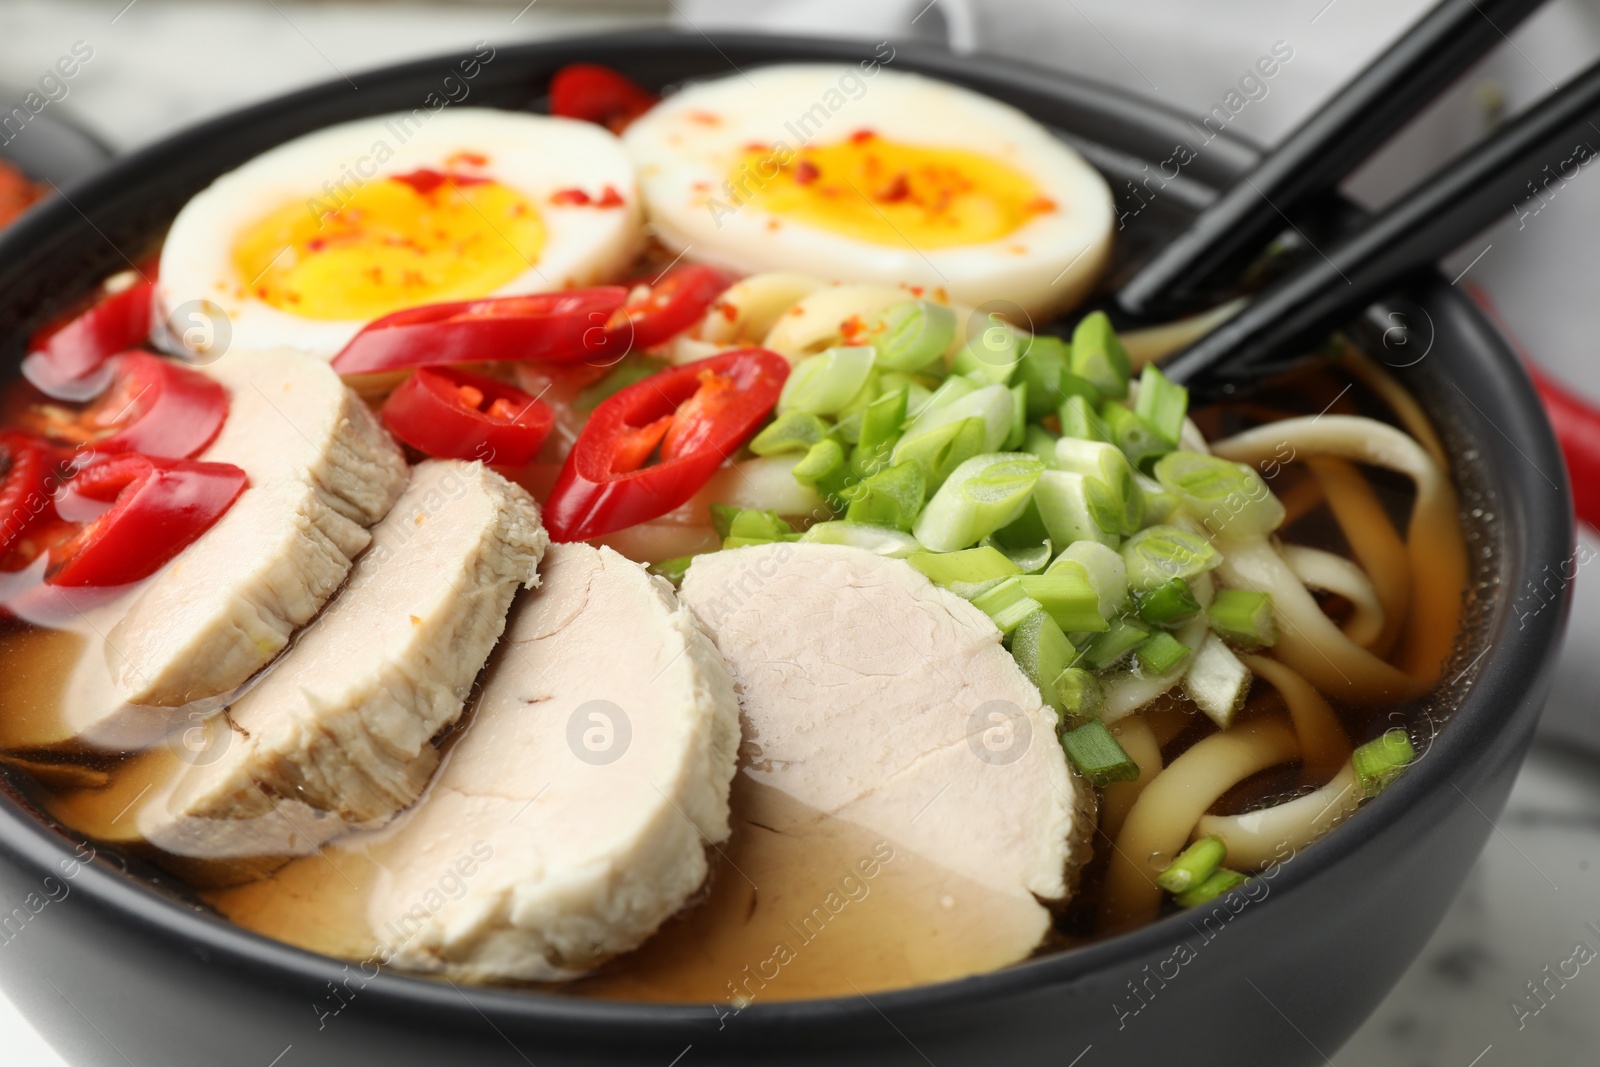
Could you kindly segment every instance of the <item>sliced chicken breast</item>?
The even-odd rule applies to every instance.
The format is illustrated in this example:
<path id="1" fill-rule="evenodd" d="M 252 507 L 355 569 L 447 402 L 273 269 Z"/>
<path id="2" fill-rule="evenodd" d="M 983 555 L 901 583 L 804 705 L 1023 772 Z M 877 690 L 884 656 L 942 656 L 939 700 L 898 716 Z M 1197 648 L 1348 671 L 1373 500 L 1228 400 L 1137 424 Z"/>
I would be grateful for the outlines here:
<path id="1" fill-rule="evenodd" d="M 466 729 L 423 800 L 371 854 L 382 872 L 369 899 L 367 919 L 396 966 L 469 980 L 551 980 L 574 976 L 640 944 L 701 887 L 708 869 L 704 850 L 728 837 L 728 795 L 739 737 L 738 705 L 721 658 L 667 583 L 609 549 L 566 543 L 549 549 L 539 590 L 519 606 Z M 446 897 L 440 884 L 465 887 Z"/>
<path id="2" fill-rule="evenodd" d="M 683 996 L 771 998 L 848 992 L 839 975 L 867 991 L 975 974 L 1025 958 L 1039 946 L 1051 924 L 1047 903 L 1066 900 L 1092 830 L 1092 792 L 1070 769 L 1055 735 L 1056 716 L 1011 659 L 993 622 L 969 603 L 934 585 L 905 562 L 842 546 L 778 543 L 698 557 L 683 582 L 682 595 L 726 659 L 744 713 L 745 743 L 734 798 L 734 838 L 711 900 L 640 954 L 677 956 L 673 965 L 653 967 L 648 959 L 616 987 L 629 995 L 658 996 L 675 980 Z M 757 989 L 741 989 L 736 959 L 772 963 Z M 807 952 L 803 946 L 834 922 L 830 952 Z"/>
<path id="3" fill-rule="evenodd" d="M 225 713 L 232 733 L 139 812 L 142 836 L 168 853 L 201 861 L 279 860 L 314 847 L 349 825 L 385 819 L 417 799 L 439 762 L 433 738 L 459 718 L 471 687 L 504 630 L 508 610 L 518 588 L 536 584 L 538 564 L 548 541 L 528 493 L 478 463 L 428 461 L 415 469 L 406 492 L 372 532 L 372 544 L 339 595 L 296 640 L 292 648 Z"/>
<path id="4" fill-rule="evenodd" d="M 367 529 L 387 513 L 407 484 L 404 455 L 371 411 L 324 361 L 288 352 L 233 355 L 214 372 L 230 393 L 228 421 L 200 459 L 237 465 L 249 475 L 250 485 L 219 523 L 179 555 L 134 601 L 104 642 L 107 663 L 122 703 L 174 707 L 230 692 L 268 664 L 336 591 L 371 538 Z"/>

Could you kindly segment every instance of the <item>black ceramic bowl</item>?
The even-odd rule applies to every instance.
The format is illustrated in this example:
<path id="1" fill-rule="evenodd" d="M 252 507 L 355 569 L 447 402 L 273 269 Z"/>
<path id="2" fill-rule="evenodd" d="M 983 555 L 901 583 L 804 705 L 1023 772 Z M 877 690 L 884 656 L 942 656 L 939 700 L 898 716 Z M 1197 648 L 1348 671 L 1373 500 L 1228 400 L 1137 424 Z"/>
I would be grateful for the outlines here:
<path id="1" fill-rule="evenodd" d="M 17 792 L 0 799 L 0 978 L 16 1004 L 75 1065 L 302 1067 L 364 1063 L 409 1065 L 810 1064 L 1275 1064 L 1321 1063 L 1351 1034 L 1420 950 L 1491 830 L 1534 729 L 1564 619 L 1566 592 L 1552 579 L 1572 552 L 1572 519 L 1561 459 L 1530 383 L 1508 347 L 1456 291 L 1434 279 L 1408 295 L 1431 333 L 1429 355 L 1402 373 L 1449 439 L 1469 508 L 1482 582 L 1472 635 L 1461 652 L 1458 710 L 1415 768 L 1336 833 L 1281 868 L 1258 899 L 1230 896 L 1208 922 L 1190 912 L 1108 941 L 957 982 L 854 999 L 727 1006 L 596 1003 L 519 990 L 469 988 L 391 973 L 375 975 L 238 930 L 104 850 L 80 867 L 90 848 L 47 822 Z M 446 56 L 326 85 L 214 121 L 125 159 L 24 221 L 0 241 L 0 335 L 6 366 L 14 368 L 28 327 L 157 239 L 181 204 L 217 176 L 281 141 L 336 121 L 422 105 L 457 68 Z M 1183 118 L 1101 87 L 997 61 L 900 46 L 891 65 L 950 79 L 1015 104 L 1061 132 L 1107 172 L 1115 189 L 1196 135 Z M 774 38 L 666 36 L 656 33 L 502 48 L 470 83 L 470 104 L 537 108 L 550 72 L 573 60 L 605 61 L 654 86 L 782 60 L 860 60 L 873 46 Z M 1124 265 L 1255 158 L 1249 146 L 1219 136 L 1121 234 Z"/>

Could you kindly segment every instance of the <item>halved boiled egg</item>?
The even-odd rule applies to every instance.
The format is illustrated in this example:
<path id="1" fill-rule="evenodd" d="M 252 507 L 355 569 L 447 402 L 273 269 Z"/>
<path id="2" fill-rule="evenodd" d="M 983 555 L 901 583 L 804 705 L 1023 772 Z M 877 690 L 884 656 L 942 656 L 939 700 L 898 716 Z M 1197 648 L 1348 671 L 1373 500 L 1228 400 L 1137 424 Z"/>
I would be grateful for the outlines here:
<path id="1" fill-rule="evenodd" d="M 631 162 L 616 137 L 599 126 L 565 119 L 486 109 L 454 109 L 403 113 L 336 125 L 280 145 L 218 179 L 184 206 L 171 228 L 160 259 L 159 296 L 168 314 L 198 301 L 212 319 L 225 314 L 235 350 L 288 347 L 331 359 L 368 320 L 418 305 L 583 286 L 614 279 L 632 262 L 643 241 L 641 211 Z M 203 356 L 206 339 L 185 342 Z"/>
<path id="2" fill-rule="evenodd" d="M 1115 216 L 1106 182 L 1081 156 L 1018 110 L 955 85 L 885 69 L 827 65 L 781 65 L 693 85 L 667 99 L 628 128 L 623 140 L 638 165 L 646 209 L 660 239 L 687 255 L 745 272 L 800 269 L 833 280 L 924 287 L 971 306 L 1008 301 L 1029 316 L 1043 316 L 1077 302 L 1092 284 L 1109 253 Z"/>

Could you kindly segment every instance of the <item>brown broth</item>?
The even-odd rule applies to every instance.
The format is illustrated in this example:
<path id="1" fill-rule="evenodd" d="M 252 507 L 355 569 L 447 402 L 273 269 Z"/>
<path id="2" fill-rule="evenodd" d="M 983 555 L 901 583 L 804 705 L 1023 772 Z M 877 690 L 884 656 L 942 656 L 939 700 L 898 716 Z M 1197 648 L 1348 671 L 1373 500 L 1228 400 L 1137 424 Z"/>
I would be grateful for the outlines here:
<path id="1" fill-rule="evenodd" d="M 807 808 L 742 774 L 735 777 L 733 839 L 708 854 L 713 873 L 701 895 L 643 946 L 562 989 L 573 995 L 610 999 L 730 1003 L 866 993 L 979 973 L 1005 963 L 990 947 L 1023 912 L 994 890 L 970 883 L 925 858 L 841 820 Z M 156 853 L 139 839 L 130 811 L 174 771 L 183 748 L 169 739 L 141 752 L 92 748 L 71 742 L 65 680 L 93 642 L 73 633 L 42 629 L 11 621 L 0 626 L 0 758 L 39 806 L 71 830 L 152 861 L 184 877 L 185 863 Z M 256 881 L 196 891 L 205 904 L 247 928 L 314 951 L 353 960 L 369 960 L 384 937 L 368 925 L 365 902 L 386 861 L 384 841 L 390 829 L 349 835 Z M 1339 372 L 1321 369 L 1270 383 L 1246 403 L 1220 404 L 1196 414 L 1209 438 L 1255 425 L 1272 412 L 1319 411 L 1331 402 L 1347 411 L 1393 421 L 1365 387 Z M 1058 912 L 1042 952 L 1096 937 L 1095 919 L 1108 846 L 1101 835 L 1071 904 Z M 1315 788 L 1293 762 L 1235 786 L 1212 810 L 1233 815 Z M 1164 763 L 1217 729 L 1184 698 L 1168 699 L 1148 714 L 1163 748 Z M 1413 707 L 1358 709 L 1333 704 L 1353 743 L 1360 744 L 1400 718 L 1436 717 Z M 1336 551 L 1347 548 L 1325 505 L 1315 505 L 1292 524 L 1292 540 Z M 1410 487 L 1399 479 L 1383 476 L 1371 480 L 1384 506 L 1402 529 L 1411 504 Z M 1258 679 L 1247 714 L 1282 714 L 1277 694 Z M 846 875 L 861 889 L 843 889 Z"/>

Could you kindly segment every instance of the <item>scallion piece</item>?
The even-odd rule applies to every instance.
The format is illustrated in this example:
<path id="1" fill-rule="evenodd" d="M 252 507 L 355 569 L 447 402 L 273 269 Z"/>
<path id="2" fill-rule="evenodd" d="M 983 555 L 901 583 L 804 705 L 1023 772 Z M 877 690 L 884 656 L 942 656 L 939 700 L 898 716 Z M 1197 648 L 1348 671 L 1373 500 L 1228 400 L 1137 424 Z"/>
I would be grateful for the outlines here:
<path id="1" fill-rule="evenodd" d="M 1373 797 L 1389 786 L 1417 757 L 1406 730 L 1395 728 L 1387 731 L 1378 738 L 1358 747 L 1351 756 L 1351 765 L 1355 772 L 1364 797 Z"/>
<path id="2" fill-rule="evenodd" d="M 710 508 L 714 527 L 724 539 L 723 548 L 735 548 L 747 545 L 772 543 L 777 541 L 796 540 L 798 536 L 786 520 L 773 511 L 734 508 L 714 503 Z"/>
<path id="3" fill-rule="evenodd" d="M 1107 401 L 1101 406 L 1100 413 L 1106 436 L 1121 449 L 1132 464 L 1140 470 L 1147 470 L 1156 460 L 1172 451 L 1173 446 L 1167 443 L 1157 430 L 1132 410 L 1115 401 Z"/>
<path id="4" fill-rule="evenodd" d="M 1082 541 L 1066 547 L 1045 573 L 1053 573 L 1059 569 L 1075 569 L 1083 572 L 1099 593 L 1101 615 L 1108 622 L 1122 613 L 1128 604 L 1129 596 L 1126 565 L 1120 553 L 1106 545 L 1090 541 Z"/>
<path id="5" fill-rule="evenodd" d="M 1161 676 L 1169 674 L 1188 659 L 1192 650 L 1165 631 L 1157 631 L 1138 646 L 1135 652 L 1135 658 L 1142 669 L 1149 675 Z"/>
<path id="6" fill-rule="evenodd" d="M 1200 611 L 1200 605 L 1187 582 L 1181 578 L 1174 578 L 1143 595 L 1139 601 L 1137 612 L 1142 620 L 1155 626 L 1172 627 L 1187 621 Z"/>
<path id="7" fill-rule="evenodd" d="M 1115 665 L 1145 641 L 1150 635 L 1150 629 L 1126 616 L 1111 622 L 1107 630 L 1097 635 L 1082 652 L 1082 659 L 1090 669 L 1103 670 Z"/>
<path id="8" fill-rule="evenodd" d="M 1178 495 L 1172 492 L 1150 477 L 1142 473 L 1136 473 L 1136 482 L 1143 498 L 1145 515 L 1144 519 L 1147 524 L 1158 524 L 1169 523 L 1182 503 Z"/>
<path id="9" fill-rule="evenodd" d="M 1201 643 L 1183 677 L 1183 688 L 1192 701 L 1223 730 L 1229 728 L 1247 700 L 1252 679 L 1252 672 L 1215 633 L 1207 633 Z"/>
<path id="10" fill-rule="evenodd" d="M 1062 374 L 1070 374 L 1070 349 L 1062 339 L 1046 335 L 1033 335 L 1025 338 L 1022 355 L 1012 381 L 1028 386 L 1027 416 L 1031 420 L 1038 420 L 1056 410 L 1062 398 L 1060 386 Z"/>
<path id="11" fill-rule="evenodd" d="M 1061 743 L 1067 755 L 1079 772 L 1096 786 L 1104 787 L 1117 782 L 1136 780 L 1140 774 L 1139 766 L 1122 748 L 1110 731 L 1102 722 L 1095 720 L 1065 731 L 1061 735 Z"/>
<path id="12" fill-rule="evenodd" d="M 690 555 L 659 561 L 649 565 L 646 569 L 652 574 L 665 578 L 675 586 L 680 586 L 683 579 L 688 569 L 695 559 L 696 555 Z"/>
<path id="13" fill-rule="evenodd" d="M 793 477 L 802 484 L 811 487 L 828 502 L 831 508 L 843 505 L 841 494 L 850 477 L 850 471 L 843 447 L 837 440 L 829 437 L 814 445 L 792 470 Z"/>
<path id="14" fill-rule="evenodd" d="M 1054 682 L 1076 658 L 1076 650 L 1047 610 L 1035 610 L 1017 625 L 1011 635 L 1011 653 L 1022 671 L 1039 690 L 1043 699 L 1060 714 L 1066 714 Z"/>
<path id="15" fill-rule="evenodd" d="M 1015 563 L 1025 575 L 1037 575 L 1047 567 L 1054 553 L 1052 543 L 1047 536 L 1041 542 L 1030 545 L 1013 546 L 1002 543 L 996 534 L 982 540 L 979 545 L 991 545 L 1003 553 Z"/>
<path id="16" fill-rule="evenodd" d="M 944 425 L 974 417 L 983 418 L 985 426 L 983 452 L 997 451 L 1012 432 L 1015 419 L 1015 398 L 1005 385 L 979 387 L 965 393 L 947 395 L 941 402 L 940 396 L 952 382 L 965 380 L 953 377 L 935 394 L 934 401 L 906 427 L 902 441 L 910 441 Z"/>
<path id="17" fill-rule="evenodd" d="M 1055 680 L 1053 688 L 1062 713 L 1068 726 L 1076 726 L 1098 718 L 1104 704 L 1105 696 L 1104 686 L 1093 673 L 1080 667 L 1067 667 Z"/>
<path id="18" fill-rule="evenodd" d="M 1041 426 L 1029 424 L 1026 429 L 1022 449 L 1038 456 L 1048 469 L 1056 469 L 1056 437 Z"/>
<path id="19" fill-rule="evenodd" d="M 908 434 L 900 439 L 892 453 L 891 464 L 911 462 L 922 468 L 929 490 L 939 488 L 961 464 L 983 452 L 988 431 L 984 419 L 975 416 L 942 425 L 914 436 Z"/>
<path id="20" fill-rule="evenodd" d="M 947 587 L 960 583 L 978 583 L 1017 576 L 1021 568 L 994 547 L 978 547 L 962 551 L 945 553 L 921 552 L 908 558 L 908 563 L 935 583 Z"/>
<path id="21" fill-rule="evenodd" d="M 799 537 L 800 542 L 842 545 L 863 549 L 885 557 L 906 558 L 923 550 L 909 534 L 884 526 L 837 520 L 816 523 Z"/>
<path id="22" fill-rule="evenodd" d="M 923 300 L 913 300 L 889 306 L 867 325 L 866 335 L 875 342 L 877 365 L 883 369 L 912 373 L 919 371 L 938 360 L 949 347 L 956 334 L 956 315 L 950 307 Z"/>
<path id="23" fill-rule="evenodd" d="M 1099 611 L 1099 592 L 1081 569 L 1076 573 L 1065 568 L 1048 574 L 1024 575 L 1019 579 L 1025 592 L 1032 598 L 1040 603 L 1064 632 L 1083 633 L 1104 631 L 1110 627 Z"/>
<path id="24" fill-rule="evenodd" d="M 1181 498 L 1185 509 L 1211 536 L 1220 540 L 1245 540 L 1264 536 L 1277 528 L 1284 520 L 1285 508 L 1252 467 L 1208 455 L 1181 451 L 1163 456 L 1155 465 L 1153 472 L 1158 481 Z"/>
<path id="25" fill-rule="evenodd" d="M 1128 540 L 1121 548 L 1130 587 L 1137 593 L 1146 593 L 1175 578 L 1192 579 L 1217 567 L 1222 561 L 1222 555 L 1204 537 L 1177 526 L 1159 525 L 1146 528 Z"/>
<path id="26" fill-rule="evenodd" d="M 1026 432 L 1028 427 L 1027 416 L 1027 407 L 1028 387 L 1025 382 L 1010 386 L 1013 403 L 1011 427 L 1006 438 L 1000 447 L 1005 451 L 1013 451 L 1021 449 L 1026 439 Z"/>
<path id="27" fill-rule="evenodd" d="M 1070 395 L 1062 402 L 1058 410 L 1063 436 L 1098 441 L 1110 441 L 1109 428 L 1099 414 L 1097 403 L 1082 395 Z"/>
<path id="28" fill-rule="evenodd" d="M 761 456 L 791 452 L 805 452 L 829 435 L 830 427 L 828 423 L 814 414 L 798 411 L 791 411 L 779 416 L 753 439 L 748 446 L 753 454 Z"/>
<path id="29" fill-rule="evenodd" d="M 1121 541 L 1118 532 L 1122 509 L 1109 490 L 1098 479 L 1067 471 L 1044 470 L 1039 478 L 1035 490 L 1035 501 L 1053 543 L 1065 545 L 1086 540 L 1114 546 Z"/>
<path id="30" fill-rule="evenodd" d="M 1135 411 L 1147 423 L 1173 448 L 1177 447 L 1187 412 L 1188 390 L 1167 378 L 1152 362 L 1143 368 Z"/>
<path id="31" fill-rule="evenodd" d="M 1209 902 L 1247 881 L 1247 875 L 1227 869 L 1218 869 L 1199 884 L 1175 897 L 1176 903 L 1185 908 L 1192 908 Z"/>
<path id="32" fill-rule="evenodd" d="M 1223 837 L 1212 835 L 1200 839 L 1187 848 L 1163 871 L 1155 877 L 1157 884 L 1172 894 L 1181 894 L 1202 883 L 1214 873 L 1226 859 L 1227 850 Z"/>
<path id="33" fill-rule="evenodd" d="M 1018 518 L 1024 510 L 1044 468 L 1038 458 L 1028 453 L 993 453 L 974 457 L 961 464 L 932 496 L 913 527 L 913 533 L 922 544 L 935 551 L 952 551 L 968 547 Z"/>
<path id="34" fill-rule="evenodd" d="M 972 604 L 991 618 L 1002 633 L 1009 634 L 1014 630 L 1031 614 L 1042 611 L 1042 606 L 1028 596 L 1017 578 L 1007 578 L 971 600 Z"/>
<path id="35" fill-rule="evenodd" d="M 1102 312 L 1094 312 L 1079 322 L 1074 331 L 1071 344 L 1071 371 L 1089 381 L 1104 396 L 1114 398 L 1126 397 L 1131 374 L 1131 364 L 1126 350 L 1112 328 L 1109 318 Z"/>
<path id="36" fill-rule="evenodd" d="M 926 499 L 926 479 L 920 467 L 910 461 L 873 473 L 844 493 L 850 499 L 845 516 L 851 522 L 887 527 L 909 532 Z"/>
<path id="37" fill-rule="evenodd" d="M 852 465 L 863 475 L 871 474 L 887 466 L 905 420 L 908 395 L 908 389 L 902 388 L 880 396 L 864 409 L 856 452 L 852 457 Z"/>
<path id="38" fill-rule="evenodd" d="M 1117 533 L 1130 536 L 1142 527 L 1144 519 L 1143 496 L 1137 484 L 1134 469 L 1120 449 L 1108 443 L 1065 437 L 1056 442 L 1056 468 L 1081 474 L 1101 481 L 1109 491 L 1117 509 Z"/>
<path id="39" fill-rule="evenodd" d="M 800 411 L 818 415 L 835 415 L 857 399 L 872 372 L 876 352 L 872 346 L 844 346 L 832 348 L 801 360 L 793 367 L 780 395 L 777 406 L 778 412 Z"/>
<path id="40" fill-rule="evenodd" d="M 1222 589 L 1217 591 L 1207 611 L 1207 617 L 1212 629 L 1224 639 L 1242 648 L 1251 650 L 1276 644 L 1278 631 L 1270 593 L 1231 589 Z"/>
<path id="41" fill-rule="evenodd" d="M 983 326 L 956 355 L 952 365 L 955 372 L 999 384 L 1007 384 L 1011 381 L 1021 357 L 1022 340 L 1017 330 L 996 314 L 990 314 Z"/>

